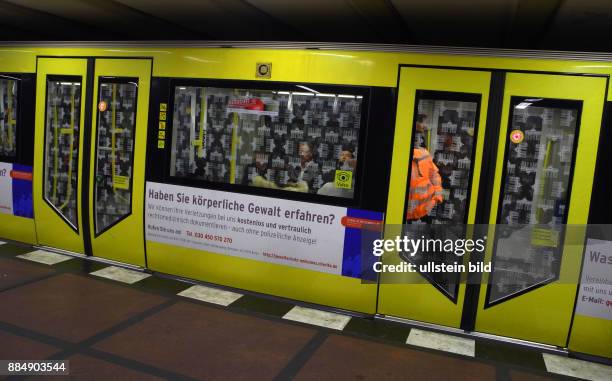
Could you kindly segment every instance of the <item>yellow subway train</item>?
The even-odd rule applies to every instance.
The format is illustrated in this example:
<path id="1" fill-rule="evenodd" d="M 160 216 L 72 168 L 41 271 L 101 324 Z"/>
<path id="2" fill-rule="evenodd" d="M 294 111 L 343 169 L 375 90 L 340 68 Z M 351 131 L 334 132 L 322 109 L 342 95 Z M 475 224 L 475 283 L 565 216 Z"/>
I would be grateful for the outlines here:
<path id="1" fill-rule="evenodd" d="M 611 134 L 607 119 L 612 103 L 609 81 L 612 70 L 612 56 L 599 54 L 346 44 L 214 43 L 159 43 L 4 44 L 0 49 L 0 237 L 74 255 L 90 256 L 132 267 L 371 316 L 524 344 L 566 349 L 575 353 L 612 358 L 612 298 L 595 290 L 612 290 L 612 265 L 606 263 L 611 184 L 609 175 Z M 492 262 L 493 269 L 472 283 L 469 274 L 380 273 L 363 280 L 363 242 L 397 236 L 411 215 L 424 225 L 464 226 L 455 237 L 465 236 L 473 226 L 488 226 L 483 262 Z M 513 229 L 514 241 L 501 237 L 500 225 L 518 226 L 541 225 L 566 227 L 564 231 Z M 422 190 L 428 196 L 422 199 L 415 175 L 425 168 L 438 176 Z M 383 264 L 400 264 L 399 254 L 382 256 Z M 584 283 L 586 278 L 600 278 L 601 286 Z"/>

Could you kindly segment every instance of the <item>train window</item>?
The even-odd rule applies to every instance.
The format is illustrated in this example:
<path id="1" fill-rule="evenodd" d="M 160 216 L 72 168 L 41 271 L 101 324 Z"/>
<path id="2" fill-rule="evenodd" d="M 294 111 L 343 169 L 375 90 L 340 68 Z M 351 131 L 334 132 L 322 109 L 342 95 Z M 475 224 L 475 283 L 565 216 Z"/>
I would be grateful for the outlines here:
<path id="1" fill-rule="evenodd" d="M 15 79 L 4 78 L 0 77 L 0 156 L 14 159 L 17 154 L 17 124 L 18 90 L 18 81 Z"/>
<path id="2" fill-rule="evenodd" d="M 512 109 L 504 162 L 503 183 L 497 224 L 508 225 L 498 229 L 492 273 L 487 302 L 491 304 L 502 301 L 515 294 L 557 278 L 561 263 L 562 249 L 560 242 L 562 235 L 562 225 L 566 224 L 571 180 L 582 102 L 576 101 L 512 97 Z"/>
<path id="3" fill-rule="evenodd" d="M 138 82 L 137 78 L 100 77 L 99 86 L 95 172 L 95 216 L 94 223 L 96 236 L 100 234 L 122 219 L 131 214 L 132 196 L 133 153 L 135 133 L 136 111 Z"/>
<path id="4" fill-rule="evenodd" d="M 426 182 L 432 182 L 431 191 L 434 193 L 423 202 L 417 194 L 419 189 L 410 189 L 407 216 L 409 220 L 423 219 L 432 223 L 456 223 L 463 224 L 467 222 L 467 216 L 474 149 L 476 138 L 476 128 L 480 95 L 426 91 L 417 91 L 417 112 L 413 128 L 413 154 L 411 180 L 411 188 L 415 188 L 418 176 L 427 168 L 427 163 L 431 163 L 432 170 L 436 172 Z"/>
<path id="5" fill-rule="evenodd" d="M 579 109 L 578 104 L 568 108 L 548 107 L 540 107 L 537 102 L 543 99 L 530 99 L 531 102 L 517 102 L 513 109 L 512 118 L 512 126 L 507 147 L 505 164 L 506 174 L 502 197 L 500 223 L 505 224 L 563 224 L 566 215 L 570 174 L 573 160 L 575 139 Z"/>
<path id="6" fill-rule="evenodd" d="M 313 91 L 285 91 L 211 87 L 176 86 L 174 95 L 171 165 L 170 176 L 290 191 L 353 199 L 354 195 L 363 95 L 347 93 L 342 94 Z"/>
<path id="7" fill-rule="evenodd" d="M 78 168 L 81 97 L 82 88 L 81 83 L 81 77 L 59 77 L 47 76 L 47 84 L 44 169 L 44 197 L 69 224 L 73 229 L 78 230 L 77 198 L 78 190 Z"/>
<path id="8" fill-rule="evenodd" d="M 441 239 L 451 239 L 464 238 L 469 208 L 470 187 L 472 174 L 481 96 L 476 94 L 430 91 L 418 90 L 416 96 L 417 104 L 413 125 L 413 147 L 406 215 L 408 235 L 422 236 Z M 460 273 L 423 273 L 425 277 L 446 296 L 456 303 Z M 457 259 L 444 253 L 426 254 L 418 254 L 406 257 L 407 261 L 417 264 L 425 264 L 429 262 L 453 264 Z"/>

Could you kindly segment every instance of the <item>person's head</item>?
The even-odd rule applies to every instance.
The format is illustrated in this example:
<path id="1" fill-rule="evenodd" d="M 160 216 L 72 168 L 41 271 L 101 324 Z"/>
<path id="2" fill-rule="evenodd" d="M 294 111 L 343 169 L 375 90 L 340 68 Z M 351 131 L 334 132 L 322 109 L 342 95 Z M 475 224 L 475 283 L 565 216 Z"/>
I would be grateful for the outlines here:
<path id="1" fill-rule="evenodd" d="M 354 159 L 354 150 L 355 152 L 354 146 L 353 146 L 349 144 L 344 144 L 341 149 L 341 150 L 339 154 L 338 161 L 343 162 L 353 159 Z"/>
<path id="2" fill-rule="evenodd" d="M 302 163 L 306 163 L 312 160 L 313 158 L 313 147 L 312 143 L 308 142 L 301 142 L 299 145 L 299 155 L 302 162 Z"/>
<path id="3" fill-rule="evenodd" d="M 261 175 L 265 174 L 268 168 L 269 156 L 267 153 L 263 152 L 255 152 L 254 157 L 255 155 L 255 160 L 254 165 L 257 170 L 257 172 Z"/>
<path id="4" fill-rule="evenodd" d="M 422 132 L 426 130 L 425 121 L 425 120 L 427 117 L 427 115 L 423 114 L 418 114 L 416 120 L 416 125 L 415 127 L 418 132 Z"/>

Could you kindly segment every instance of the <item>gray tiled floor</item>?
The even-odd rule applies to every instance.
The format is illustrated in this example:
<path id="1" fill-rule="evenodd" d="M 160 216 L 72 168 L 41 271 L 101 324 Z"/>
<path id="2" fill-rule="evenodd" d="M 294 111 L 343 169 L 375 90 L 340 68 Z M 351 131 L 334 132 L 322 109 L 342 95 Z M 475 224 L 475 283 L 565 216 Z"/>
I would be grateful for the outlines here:
<path id="1" fill-rule="evenodd" d="M 545 354 L 515 346 L 511 346 L 515 360 L 508 359 L 508 353 L 500 349 L 503 345 L 487 342 L 485 350 L 482 344 L 471 339 L 402 326 L 403 330 L 392 340 L 394 347 L 388 349 L 392 352 L 399 350 L 418 350 L 399 344 L 404 342 L 409 345 L 442 351 L 434 354 L 460 360 L 467 367 L 473 366 L 473 361 L 495 367 L 501 364 L 521 372 L 531 372 L 535 375 L 545 375 L 548 369 L 548 377 L 559 375 L 574 377 L 595 381 L 612 380 L 612 367 L 595 363 L 573 359 L 555 355 Z M 228 307 L 227 312 L 231 313 L 264 315 L 273 320 L 284 319 L 343 332 L 341 336 L 357 336 L 366 341 L 373 339 L 380 342 L 388 342 L 389 330 L 397 327 L 381 321 L 368 319 L 352 318 L 348 315 L 299 306 L 293 306 L 288 302 L 281 305 L 274 304 L 273 308 L 257 308 L 258 300 L 266 300 L 262 303 L 269 307 L 271 301 L 254 295 L 245 296 L 239 293 L 201 285 L 191 286 L 181 280 L 165 280 L 173 283 L 174 290 L 168 296 L 176 295 Z M 99 269 L 102 265 L 96 262 L 90 262 L 83 258 L 75 258 L 41 250 L 33 250 L 27 254 L 24 250 L 15 251 L 15 245 L 7 245 L 4 249 L 0 248 L 0 252 L 23 259 L 51 265 L 70 260 L 74 261 L 63 265 L 45 267 L 30 265 L 29 266 L 59 274 L 67 272 L 86 274 L 92 270 L 90 265 L 94 264 Z M 161 293 L 155 280 L 160 278 L 149 274 L 114 266 L 108 266 L 89 274 L 121 282 L 129 285 L 147 279 L 138 284 L 138 288 L 144 288 L 155 293 Z M 336 335 L 328 330 L 318 330 L 325 337 Z M 154 369 L 148 369 L 149 374 L 161 375 Z M 442 352 L 448 352 L 462 356 L 448 356 Z M 168 373 L 164 377 L 171 378 L 176 374 Z M 226 311 L 225 309 L 217 309 L 214 311 Z M 524 361 L 525 357 L 534 361 Z M 295 368 L 294 363 L 287 368 Z M 344 329 L 350 322 L 349 329 Z M 188 303 L 195 306 L 198 303 Z M 0 334 L 4 328 L 0 327 Z M 143 369 L 136 365 L 136 369 Z"/>

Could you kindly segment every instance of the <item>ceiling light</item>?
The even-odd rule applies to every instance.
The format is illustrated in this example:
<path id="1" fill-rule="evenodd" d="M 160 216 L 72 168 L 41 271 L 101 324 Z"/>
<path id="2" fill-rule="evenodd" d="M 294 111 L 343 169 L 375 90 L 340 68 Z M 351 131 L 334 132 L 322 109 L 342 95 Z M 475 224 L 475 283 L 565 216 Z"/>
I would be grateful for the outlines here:
<path id="1" fill-rule="evenodd" d="M 305 86 L 301 85 L 295 85 L 298 87 L 311 92 L 315 93 L 319 93 L 319 92 L 315 90 Z"/>
<path id="2" fill-rule="evenodd" d="M 531 105 L 533 103 L 527 102 L 521 102 L 515 106 L 515 109 L 525 109 Z"/>

